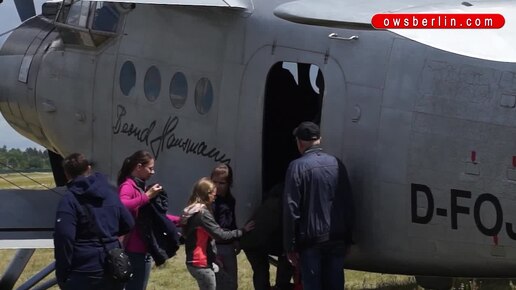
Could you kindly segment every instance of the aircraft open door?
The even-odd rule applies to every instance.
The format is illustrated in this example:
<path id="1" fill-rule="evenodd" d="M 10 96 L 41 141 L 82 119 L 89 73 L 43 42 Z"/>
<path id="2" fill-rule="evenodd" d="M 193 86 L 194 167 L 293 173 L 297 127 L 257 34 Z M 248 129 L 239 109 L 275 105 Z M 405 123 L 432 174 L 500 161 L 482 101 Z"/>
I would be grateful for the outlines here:
<path id="1" fill-rule="evenodd" d="M 290 162 L 299 156 L 295 140 L 292 135 L 293 130 L 301 121 L 311 121 L 320 124 L 322 99 L 324 92 L 324 77 L 318 66 L 307 63 L 279 62 L 272 66 L 268 74 L 265 87 L 264 98 L 262 142 L 262 187 L 264 192 L 270 190 L 275 184 L 283 182 L 286 171 Z"/>
<path id="2" fill-rule="evenodd" d="M 254 96 L 240 100 L 239 113 L 239 120 L 247 120 L 239 123 L 238 132 L 242 143 L 239 147 L 244 148 L 235 159 L 241 169 L 261 174 L 261 183 L 248 185 L 257 188 L 261 188 L 263 192 L 269 189 L 277 183 L 283 181 L 289 162 L 299 156 L 292 131 L 301 121 L 312 121 L 320 124 L 323 138 L 326 132 L 341 131 L 343 122 L 339 122 L 344 111 L 342 107 L 345 91 L 345 85 L 343 73 L 338 64 L 324 53 L 318 53 L 303 51 L 285 47 L 265 47 L 255 54 L 246 67 L 241 89 L 241 96 Z M 325 148 L 331 153 L 340 155 L 341 143 L 340 137 L 324 141 Z M 261 202 L 257 196 L 247 202 L 254 204 Z M 341 107 L 330 109 L 326 107 L 336 105 Z M 261 152 L 260 156 L 253 155 L 252 152 Z M 343 135 L 339 132 L 336 136 Z"/>

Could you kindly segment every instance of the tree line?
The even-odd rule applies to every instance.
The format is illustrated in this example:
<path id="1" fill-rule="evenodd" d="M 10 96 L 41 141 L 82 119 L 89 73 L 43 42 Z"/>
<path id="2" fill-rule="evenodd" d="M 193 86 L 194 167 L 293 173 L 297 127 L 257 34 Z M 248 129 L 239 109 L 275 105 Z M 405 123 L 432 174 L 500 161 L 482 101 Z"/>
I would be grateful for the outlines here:
<path id="1" fill-rule="evenodd" d="M 34 148 L 27 148 L 23 151 L 17 148 L 12 148 L 8 149 L 5 145 L 0 148 L 0 172 L 5 173 L 19 171 L 51 171 L 51 168 L 47 150 L 41 150 Z"/>

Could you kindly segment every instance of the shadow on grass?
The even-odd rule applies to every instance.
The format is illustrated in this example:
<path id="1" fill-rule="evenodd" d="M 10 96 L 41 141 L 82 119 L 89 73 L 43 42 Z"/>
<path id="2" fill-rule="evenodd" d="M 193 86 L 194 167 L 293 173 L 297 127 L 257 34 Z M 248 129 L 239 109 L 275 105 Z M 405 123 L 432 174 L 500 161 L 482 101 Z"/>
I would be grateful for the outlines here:
<path id="1" fill-rule="evenodd" d="M 476 279 L 456 278 L 453 285 L 452 289 L 469 290 L 508 290 L 515 289 L 514 282 L 511 281 L 511 279 Z"/>
<path id="2" fill-rule="evenodd" d="M 456 278 L 451 289 L 449 290 L 512 290 L 516 289 L 515 283 L 509 279 L 474 279 Z M 363 288 L 360 290 L 413 290 L 424 289 L 419 287 L 416 283 L 410 283 L 403 285 L 390 285 L 368 288 Z"/>

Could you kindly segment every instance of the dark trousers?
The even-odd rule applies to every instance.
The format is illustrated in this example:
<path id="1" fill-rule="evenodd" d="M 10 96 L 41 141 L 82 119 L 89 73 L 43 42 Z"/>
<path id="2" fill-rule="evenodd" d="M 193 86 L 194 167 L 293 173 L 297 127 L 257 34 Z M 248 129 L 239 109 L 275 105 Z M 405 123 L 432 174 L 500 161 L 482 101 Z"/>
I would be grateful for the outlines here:
<path id="1" fill-rule="evenodd" d="M 128 253 L 127 254 L 129 257 L 132 267 L 134 275 L 133 275 L 132 279 L 128 281 L 126 285 L 125 290 L 145 290 L 147 286 L 148 281 L 152 264 L 152 261 L 150 255 L 141 253 Z"/>
<path id="2" fill-rule="evenodd" d="M 270 276 L 269 269 L 270 271 L 269 255 L 266 251 L 252 250 L 244 250 L 247 258 L 253 270 L 253 285 L 255 290 L 270 290 Z M 292 287 L 290 282 L 293 272 L 292 267 L 284 255 L 278 256 L 278 263 L 276 275 L 276 284 L 275 286 L 282 290 L 288 290 Z"/>
<path id="3" fill-rule="evenodd" d="M 344 290 L 345 279 L 344 276 L 344 251 L 328 247 L 313 247 L 302 250 L 300 254 L 300 261 L 301 277 L 303 286 L 303 290 Z"/>
<path id="4" fill-rule="evenodd" d="M 102 272 L 94 273 L 82 273 L 72 272 L 63 286 L 65 286 L 61 289 L 68 290 L 88 290 L 92 289 L 105 290 L 122 290 L 124 285 L 121 283 L 117 282 L 110 278 L 104 276 Z"/>

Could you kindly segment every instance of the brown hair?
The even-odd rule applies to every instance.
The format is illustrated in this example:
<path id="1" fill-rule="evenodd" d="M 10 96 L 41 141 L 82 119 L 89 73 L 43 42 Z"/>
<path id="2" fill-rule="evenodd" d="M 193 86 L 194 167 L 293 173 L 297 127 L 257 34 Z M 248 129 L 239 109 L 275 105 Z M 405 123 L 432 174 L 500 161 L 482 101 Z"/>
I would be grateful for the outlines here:
<path id="1" fill-rule="evenodd" d="M 231 199 L 235 199 L 234 198 L 231 192 L 231 188 L 233 184 L 233 172 L 232 168 L 228 165 L 224 163 L 220 163 L 215 167 L 213 169 L 210 176 L 212 180 L 215 175 L 220 175 L 226 178 L 228 185 L 227 196 L 231 198 Z"/>
<path id="2" fill-rule="evenodd" d="M 215 184 L 208 178 L 207 177 L 203 177 L 196 182 L 193 187 L 192 192 L 189 198 L 187 206 L 188 205 L 190 205 L 194 203 L 200 203 L 206 205 L 211 211 L 211 207 L 209 205 L 210 198 L 209 196 L 212 191 L 216 188 Z"/>
<path id="3" fill-rule="evenodd" d="M 154 159 L 153 155 L 147 151 L 143 150 L 139 150 L 134 153 L 130 156 L 125 159 L 121 168 L 118 175 L 117 182 L 118 185 L 121 185 L 132 172 L 138 164 L 147 165 L 150 161 Z"/>
<path id="4" fill-rule="evenodd" d="M 88 171 L 90 164 L 90 163 L 83 154 L 79 153 L 72 153 L 63 160 L 63 168 L 66 174 L 72 179 L 84 174 Z"/>

